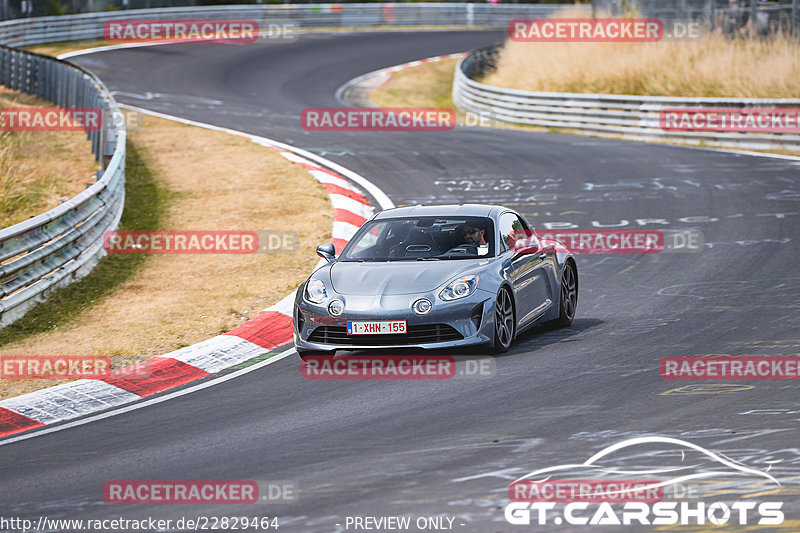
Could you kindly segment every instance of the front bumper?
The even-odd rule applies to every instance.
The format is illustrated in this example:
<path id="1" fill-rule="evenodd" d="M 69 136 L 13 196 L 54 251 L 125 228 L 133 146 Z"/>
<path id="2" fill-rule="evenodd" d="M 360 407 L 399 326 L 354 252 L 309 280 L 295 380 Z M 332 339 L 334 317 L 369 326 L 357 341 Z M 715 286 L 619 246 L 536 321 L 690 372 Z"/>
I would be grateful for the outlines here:
<path id="1" fill-rule="evenodd" d="M 295 345 L 298 350 L 317 351 L 406 348 L 439 349 L 487 344 L 493 341 L 494 317 L 494 294 L 478 289 L 473 294 L 465 298 L 448 302 L 439 299 L 435 293 L 359 296 L 334 294 L 321 304 L 313 304 L 303 297 L 303 290 L 299 290 L 293 312 L 293 326 Z M 380 335 L 346 335 L 346 322 L 351 321 L 370 321 L 375 320 L 406 320 L 408 334 Z M 412 309 L 412 303 L 421 298 L 426 298 L 434 304 L 428 315 L 418 315 Z M 340 317 L 332 317 L 326 308 L 332 299 L 338 299 L 345 303 L 345 310 Z"/>

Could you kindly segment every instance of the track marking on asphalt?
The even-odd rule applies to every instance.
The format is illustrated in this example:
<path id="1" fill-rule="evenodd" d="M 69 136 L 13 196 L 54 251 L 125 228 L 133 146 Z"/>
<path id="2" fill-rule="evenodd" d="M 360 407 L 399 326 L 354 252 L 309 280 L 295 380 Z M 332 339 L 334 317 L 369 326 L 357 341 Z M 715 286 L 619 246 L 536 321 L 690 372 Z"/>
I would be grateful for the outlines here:
<path id="1" fill-rule="evenodd" d="M 272 364 L 297 352 L 292 348 L 247 367 L 225 375 L 170 393 L 104 413 L 56 426 L 49 427 L 0 441 L 1 446 L 83 425 L 160 403 L 198 391 L 222 383 Z"/>
<path id="2" fill-rule="evenodd" d="M 723 394 L 747 391 L 755 388 L 755 386 L 750 385 L 728 384 L 694 384 L 672 389 L 659 394 L 662 396 L 669 395 L 685 395 L 708 394 Z"/>
<path id="3" fill-rule="evenodd" d="M 171 44 L 184 44 L 186 43 L 164 42 L 157 42 L 126 43 L 104 46 L 73 51 L 60 54 L 56 58 L 60 60 L 68 59 L 73 57 L 114 50 Z M 770 158 L 796 161 L 800 162 L 800 156 L 783 155 L 736 149 L 731 149 L 682 145 L 677 145 L 666 143 L 651 143 L 693 150 L 700 150 Z M 365 78 L 382 71 L 390 71 L 405 64 L 401 64 L 367 73 L 350 80 L 337 89 L 335 96 L 341 102 L 341 95 L 347 87 L 353 84 L 360 79 Z M 607 140 L 619 140 L 612 137 Z M 451 54 L 452 57 L 459 54 Z M 575 136 L 581 136 L 578 134 L 572 134 Z M 601 144 L 592 142 L 589 144 Z M 575 141 L 579 143 L 583 141 Z M 418 60 L 422 62 L 425 60 Z M 494 128 L 494 126 L 488 126 Z"/>
<path id="4" fill-rule="evenodd" d="M 617 275 L 620 275 L 625 273 L 635 268 L 636 265 L 629 265 L 624 269 L 618 272 L 617 271 Z"/>

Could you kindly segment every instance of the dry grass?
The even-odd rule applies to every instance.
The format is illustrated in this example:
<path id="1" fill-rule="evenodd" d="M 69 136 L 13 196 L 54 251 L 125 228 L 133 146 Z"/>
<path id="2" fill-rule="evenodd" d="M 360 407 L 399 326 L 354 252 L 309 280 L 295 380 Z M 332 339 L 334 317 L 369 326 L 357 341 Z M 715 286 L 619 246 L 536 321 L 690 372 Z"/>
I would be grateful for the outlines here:
<path id="1" fill-rule="evenodd" d="M 44 55 L 57 56 L 64 53 L 91 48 L 105 46 L 112 44 L 104 39 L 95 39 L 91 40 L 86 40 L 48 43 L 28 46 L 23 49 Z"/>
<path id="2" fill-rule="evenodd" d="M 26 132 L 0 132 L 0 229 L 12 225 L 56 207 L 62 200 L 70 198 L 81 192 L 87 184 L 95 182 L 95 171 L 99 168 L 91 151 L 91 145 L 83 132 L 30 131 Z M 55 107 L 48 102 L 0 86 L 0 107 Z"/>
<path id="3" fill-rule="evenodd" d="M 198 229 L 293 230 L 299 233 L 301 248 L 291 253 L 242 255 L 150 255 L 134 276 L 113 293 L 65 324 L 55 324 L 51 330 L 2 345 L 2 354 L 81 355 L 110 355 L 116 367 L 159 355 L 227 331 L 286 295 L 306 277 L 317 261 L 314 246 L 330 238 L 332 211 L 326 192 L 304 169 L 287 161 L 277 153 L 240 138 L 145 116 L 141 127 L 130 132 L 130 140 L 158 181 L 170 194 L 163 229 Z M 37 380 L 0 382 L 0 398 L 12 396 L 57 383 Z"/>
<path id="4" fill-rule="evenodd" d="M 381 107 L 442 107 L 453 108 L 452 93 L 453 74 L 457 59 L 446 59 L 440 61 L 428 63 L 402 70 L 392 75 L 388 81 L 370 93 L 370 99 Z"/>
<path id="5" fill-rule="evenodd" d="M 507 41 L 500 55 L 497 71 L 485 77 L 482 81 L 495 86 L 536 91 L 667 96 L 797 98 L 800 92 L 800 43 L 788 39 L 762 40 L 727 40 L 716 34 L 695 42 L 619 43 L 532 43 Z M 556 15 L 560 17 L 577 16 L 569 11 Z"/>

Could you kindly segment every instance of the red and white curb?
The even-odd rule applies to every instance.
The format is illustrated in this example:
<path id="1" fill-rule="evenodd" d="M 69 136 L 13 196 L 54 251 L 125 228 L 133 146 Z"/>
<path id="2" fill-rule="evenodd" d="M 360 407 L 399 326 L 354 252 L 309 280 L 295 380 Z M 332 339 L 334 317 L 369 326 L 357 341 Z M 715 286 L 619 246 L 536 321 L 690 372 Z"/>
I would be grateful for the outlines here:
<path id="1" fill-rule="evenodd" d="M 292 342 L 292 309 L 295 295 L 294 291 L 276 304 L 258 313 L 254 318 L 226 333 L 150 360 L 145 377 L 121 369 L 102 379 L 82 379 L 0 401 L 0 438 L 36 428 L 81 417 L 96 412 L 134 402 L 168 389 L 186 384 L 246 361 L 280 346 Z M 355 232 L 374 212 L 362 189 L 366 190 L 384 210 L 395 206 L 378 187 L 354 172 L 315 154 L 269 139 L 130 106 L 121 106 L 154 116 L 243 137 L 267 148 L 277 151 L 288 160 L 304 167 L 328 192 L 334 211 L 334 217 L 331 240 L 339 253 Z"/>
<path id="2" fill-rule="evenodd" d="M 413 61 L 389 67 L 377 72 L 383 72 L 392 74 L 405 69 L 415 67 L 424 64 L 449 59 L 459 59 L 467 56 L 468 52 L 462 52 L 460 53 L 456 53 L 431 57 Z"/>
<path id="3" fill-rule="evenodd" d="M 468 55 L 467 51 L 445 55 L 435 56 L 392 66 L 374 71 L 355 77 L 344 84 L 337 89 L 335 95 L 340 102 L 344 102 L 344 93 L 354 86 L 369 80 L 370 87 L 378 87 L 387 81 L 394 74 L 400 71 L 429 63 L 436 62 L 448 59 L 459 59 Z"/>

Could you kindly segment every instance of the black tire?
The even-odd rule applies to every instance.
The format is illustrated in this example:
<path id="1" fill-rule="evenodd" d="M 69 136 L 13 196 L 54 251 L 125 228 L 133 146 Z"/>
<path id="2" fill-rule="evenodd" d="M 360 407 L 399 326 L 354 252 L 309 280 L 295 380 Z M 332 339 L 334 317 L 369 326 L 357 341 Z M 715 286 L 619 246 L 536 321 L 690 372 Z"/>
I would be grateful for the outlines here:
<path id="1" fill-rule="evenodd" d="M 566 327 L 572 324 L 574 318 L 577 305 L 578 291 L 578 281 L 576 269 L 572 262 L 568 261 L 565 265 L 562 277 L 560 300 L 559 318 L 553 321 L 553 324 L 558 327 Z"/>
<path id="2" fill-rule="evenodd" d="M 492 353 L 499 354 L 507 351 L 513 342 L 516 329 L 516 323 L 514 313 L 513 299 L 510 292 L 506 287 L 502 287 L 498 293 L 495 303 L 495 315 L 494 338 L 492 348 Z"/>

